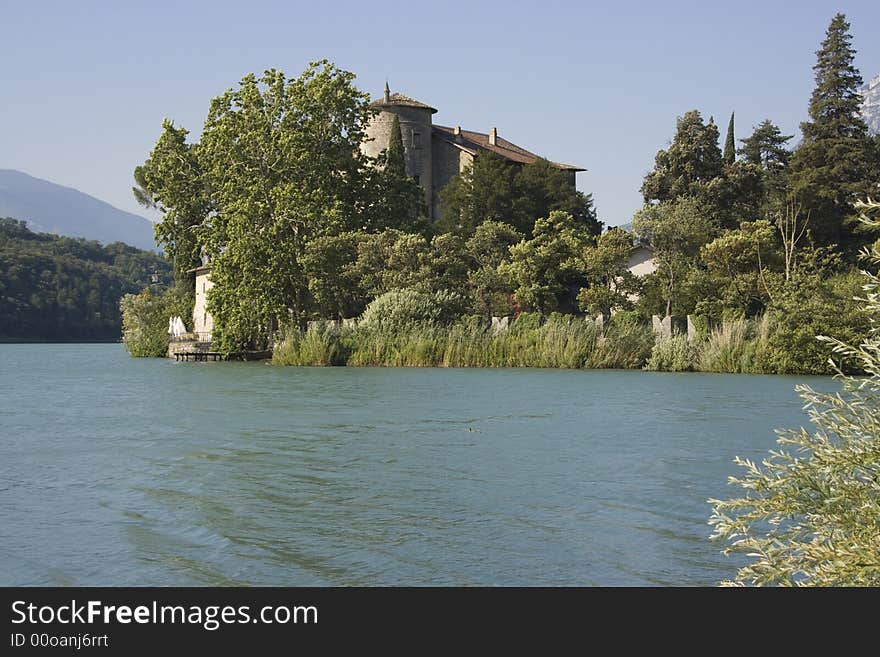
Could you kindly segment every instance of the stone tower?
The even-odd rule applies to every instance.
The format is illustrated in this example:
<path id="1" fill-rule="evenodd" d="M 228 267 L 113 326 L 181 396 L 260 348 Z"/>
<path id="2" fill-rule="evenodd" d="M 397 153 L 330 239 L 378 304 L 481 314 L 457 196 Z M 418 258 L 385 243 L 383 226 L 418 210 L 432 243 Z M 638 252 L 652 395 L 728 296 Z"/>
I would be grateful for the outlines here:
<path id="1" fill-rule="evenodd" d="M 367 139 L 361 149 L 369 156 L 374 157 L 389 146 L 393 116 L 397 115 L 400 125 L 405 154 L 406 173 L 415 179 L 424 191 L 426 208 L 430 211 L 433 206 L 432 135 L 432 116 L 438 110 L 427 105 L 398 93 L 391 94 L 387 82 L 383 97 L 372 102 L 371 106 L 380 111 L 366 128 Z"/>

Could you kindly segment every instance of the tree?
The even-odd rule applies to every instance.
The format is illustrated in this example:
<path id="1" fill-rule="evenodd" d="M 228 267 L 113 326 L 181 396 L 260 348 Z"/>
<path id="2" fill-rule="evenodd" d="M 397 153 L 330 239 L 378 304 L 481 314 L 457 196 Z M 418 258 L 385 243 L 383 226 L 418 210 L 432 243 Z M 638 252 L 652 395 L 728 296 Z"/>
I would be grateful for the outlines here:
<path id="1" fill-rule="evenodd" d="M 794 135 L 783 135 L 778 127 L 770 119 L 765 119 L 762 123 L 755 127 L 751 136 L 740 140 L 743 144 L 739 151 L 748 163 L 760 166 L 765 172 L 777 172 L 784 171 L 788 166 L 791 156 L 791 151 L 786 148 L 786 144 L 792 139 Z"/>
<path id="2" fill-rule="evenodd" d="M 788 183 L 787 179 L 791 153 L 786 146 L 793 136 L 781 134 L 780 128 L 767 119 L 754 128 L 752 135 L 741 140 L 743 146 L 739 151 L 746 165 L 757 168 L 760 172 L 760 184 L 759 197 L 760 215 L 765 216 L 778 211 L 784 204 Z"/>
<path id="3" fill-rule="evenodd" d="M 776 250 L 775 231 L 773 225 L 767 220 L 743 221 L 738 229 L 727 231 L 701 247 L 700 256 L 711 282 L 711 288 L 698 305 L 698 311 L 706 311 L 718 317 L 726 310 L 734 310 L 746 316 L 754 316 L 762 311 L 771 294 L 767 279 L 767 270 L 777 266 L 779 258 Z M 721 306 L 712 308 L 711 304 L 715 299 Z"/>
<path id="4" fill-rule="evenodd" d="M 558 210 L 569 214 L 592 234 L 597 235 L 601 234 L 602 223 L 598 220 L 591 194 L 584 194 L 576 189 L 573 179 L 573 173 L 559 168 L 541 157 L 536 162 L 524 165 L 516 175 L 514 182 L 514 191 L 513 216 L 510 223 L 519 231 L 528 234 L 533 230 L 536 220 Z"/>
<path id="5" fill-rule="evenodd" d="M 359 241 L 357 248 L 357 259 L 353 266 L 353 274 L 356 278 L 367 299 L 372 299 L 392 290 L 406 288 L 414 288 L 427 289 L 428 285 L 424 279 L 423 263 L 429 257 L 430 245 L 423 235 L 405 233 L 395 229 L 389 229 L 380 233 L 367 235 Z"/>
<path id="6" fill-rule="evenodd" d="M 732 111 L 727 132 L 723 154 L 722 158 L 725 165 L 733 165 L 736 160 L 736 153 L 734 129 L 734 114 Z"/>
<path id="7" fill-rule="evenodd" d="M 654 169 L 645 176 L 641 190 L 646 202 L 674 200 L 681 196 L 698 194 L 702 191 L 701 186 L 722 175 L 722 154 L 718 146 L 719 131 L 712 120 L 705 125 L 698 110 L 691 110 L 677 120 L 676 133 L 670 148 L 657 152 Z"/>
<path id="8" fill-rule="evenodd" d="M 405 160 L 405 155 L 399 117 L 395 114 L 392 119 L 391 132 L 385 165 L 386 170 L 395 175 L 401 177 L 406 175 Z"/>
<path id="9" fill-rule="evenodd" d="M 575 298 L 584 281 L 580 267 L 579 259 L 584 249 L 594 238 L 587 228 L 578 222 L 570 215 L 561 211 L 554 211 L 546 218 L 536 221 L 531 240 L 524 240 L 510 248 L 511 260 L 499 266 L 499 273 L 507 279 L 515 289 L 514 294 L 517 303 L 524 307 L 546 313 L 559 310 L 570 311 L 575 308 Z"/>
<path id="10" fill-rule="evenodd" d="M 722 175 L 713 179 L 706 184 L 694 186 L 694 198 L 699 199 L 708 217 L 722 229 L 736 229 L 742 221 L 754 221 L 762 215 L 763 177 L 761 170 L 758 166 L 742 161 L 738 161 L 724 166 Z"/>
<path id="11" fill-rule="evenodd" d="M 804 212 L 802 204 L 792 196 L 787 201 L 784 206 L 774 213 L 774 222 L 779 234 L 782 243 L 785 280 L 789 281 L 794 273 L 797 263 L 796 258 L 797 250 L 805 236 L 809 225 L 809 214 Z"/>
<path id="12" fill-rule="evenodd" d="M 628 270 L 627 263 L 633 248 L 633 235 L 623 230 L 615 227 L 601 235 L 594 245 L 588 245 L 581 256 L 581 268 L 584 274 L 585 284 L 578 295 L 578 301 L 582 310 L 595 314 L 610 314 L 613 309 L 629 310 L 632 305 L 630 297 L 638 288 L 636 277 Z"/>
<path id="13" fill-rule="evenodd" d="M 445 232 L 455 232 L 465 236 L 471 235 L 480 224 L 486 221 L 498 221 L 513 223 L 513 203 L 515 195 L 514 179 L 516 175 L 516 168 L 506 159 L 492 152 L 485 152 L 478 155 L 471 164 L 449 182 L 440 192 L 441 217 L 438 222 L 438 229 Z"/>
<path id="14" fill-rule="evenodd" d="M 354 317 L 363 312 L 365 306 L 364 295 L 355 266 L 360 243 L 366 239 L 365 233 L 347 232 L 337 235 L 316 237 L 307 244 L 302 259 L 303 268 L 308 281 L 308 288 L 314 301 L 313 306 L 316 318 L 331 318 L 338 319 Z"/>
<path id="15" fill-rule="evenodd" d="M 510 259 L 510 248 L 522 240 L 523 235 L 507 224 L 499 222 L 485 222 L 479 226 L 465 244 L 465 252 L 471 263 L 467 275 L 468 284 L 476 304 L 477 310 L 489 320 L 496 311 L 505 316 L 510 310 L 509 297 L 513 290 L 504 276 L 499 273 L 499 267 Z"/>
<path id="16" fill-rule="evenodd" d="M 636 213 L 633 224 L 636 235 L 650 244 L 654 249 L 657 270 L 655 274 L 662 284 L 662 297 L 666 307 L 665 311 L 668 316 L 672 311 L 678 287 L 686 275 L 688 269 L 694 266 L 700 247 L 708 241 L 715 228 L 707 218 L 705 208 L 691 197 L 682 197 L 673 202 L 646 206 Z"/>
<path id="17" fill-rule="evenodd" d="M 155 225 L 156 240 L 173 263 L 176 279 L 192 281 L 192 277 L 187 278 L 187 271 L 201 265 L 201 238 L 199 232 L 204 229 L 204 224 L 212 208 L 199 158 L 197 145 L 187 143 L 188 130 L 176 127 L 172 121 L 166 119 L 163 123 L 162 132 L 145 163 L 134 170 L 136 186 L 132 188 L 136 199 L 145 207 L 158 209 L 163 215 L 162 220 Z"/>
<path id="18" fill-rule="evenodd" d="M 735 462 L 745 470 L 743 477 L 730 477 L 729 482 L 745 491 L 745 496 L 727 500 L 709 500 L 713 507 L 710 523 L 714 528 L 713 538 L 729 541 L 726 551 L 747 554 L 752 561 L 738 571 L 732 584 L 810 586 L 880 586 L 880 406 L 875 402 L 880 394 L 880 345 L 875 324 L 870 337 L 854 348 L 837 339 L 819 338 L 831 344 L 836 355 L 856 360 L 868 376 L 856 378 L 837 373 L 843 391 L 824 395 L 806 386 L 797 386 L 816 432 L 803 429 L 780 432 L 779 447 L 759 464 L 738 457 Z M 880 278 L 868 273 L 865 306 L 876 322 L 880 315 Z M 880 204 L 863 205 L 864 210 L 880 210 Z M 880 262 L 880 253 L 875 249 L 871 255 L 875 263 Z"/>
<path id="19" fill-rule="evenodd" d="M 592 233 L 598 235 L 602 225 L 597 218 L 591 195 L 585 195 L 576 189 L 570 171 L 563 170 L 544 159 L 520 167 L 492 152 L 481 153 L 460 175 L 454 177 L 440 193 L 441 218 L 438 223 L 439 230 L 470 236 L 481 223 L 488 221 L 507 223 L 520 232 L 530 234 L 537 219 L 558 210 L 569 213 Z"/>
<path id="20" fill-rule="evenodd" d="M 851 45 L 850 27 L 843 14 L 838 13 L 831 21 L 814 65 L 816 86 L 812 94 L 809 109 L 810 121 L 800 124 L 804 139 L 792 158 L 790 179 L 792 190 L 805 205 L 811 216 L 811 230 L 817 242 L 824 245 L 842 244 L 853 252 L 858 243 L 853 234 L 853 201 L 858 194 L 871 193 L 867 186 L 869 144 L 866 124 L 859 115 L 861 76 L 853 64 L 855 52 Z"/>
<path id="21" fill-rule="evenodd" d="M 372 164 L 359 149 L 371 111 L 368 96 L 353 88 L 354 75 L 323 61 L 312 63 L 300 77 L 289 81 L 281 71 L 269 70 L 260 78 L 248 74 L 237 87 L 212 100 L 199 148 L 199 156 L 215 208 L 205 246 L 212 261 L 212 278 L 215 284 L 207 302 L 215 321 L 214 340 L 219 351 L 240 351 L 262 342 L 279 324 L 304 322 L 310 311 L 311 296 L 302 260 L 309 240 L 363 227 L 365 173 Z"/>

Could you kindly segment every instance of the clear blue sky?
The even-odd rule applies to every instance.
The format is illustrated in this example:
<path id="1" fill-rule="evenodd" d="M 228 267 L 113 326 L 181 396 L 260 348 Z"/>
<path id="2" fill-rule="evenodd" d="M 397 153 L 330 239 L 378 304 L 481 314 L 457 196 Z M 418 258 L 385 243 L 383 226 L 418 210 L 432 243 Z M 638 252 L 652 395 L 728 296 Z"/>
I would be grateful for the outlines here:
<path id="1" fill-rule="evenodd" d="M 844 11 L 852 25 L 858 64 L 866 80 L 880 72 L 880 1 L 831 2 L 583 2 L 479 2 L 257 2 L 121 2 L 0 0 L 0 168 L 12 168 L 77 188 L 127 210 L 143 213 L 130 194 L 132 168 L 145 160 L 165 116 L 198 135 L 211 97 L 234 85 L 244 74 L 276 67 L 295 77 L 310 60 L 325 58 L 357 74 L 357 86 L 378 96 L 387 77 L 395 90 L 438 107 L 435 122 L 484 132 L 495 125 L 503 137 L 555 160 L 577 164 L 590 170 L 579 175 L 579 189 L 593 193 L 601 219 L 612 225 L 627 222 L 640 204 L 640 180 L 673 134 L 676 117 L 695 107 L 725 128 L 732 109 L 736 111 L 737 137 L 747 136 L 752 126 L 768 116 L 789 133 L 798 133 L 813 84 L 814 54 L 834 13 Z"/>

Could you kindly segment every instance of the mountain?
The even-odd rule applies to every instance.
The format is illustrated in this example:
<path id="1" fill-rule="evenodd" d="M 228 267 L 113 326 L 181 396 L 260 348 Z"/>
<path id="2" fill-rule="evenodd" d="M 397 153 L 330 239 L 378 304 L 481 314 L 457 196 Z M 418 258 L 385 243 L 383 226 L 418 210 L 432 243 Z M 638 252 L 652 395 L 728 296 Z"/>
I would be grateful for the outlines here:
<path id="1" fill-rule="evenodd" d="M 156 249 L 152 222 L 141 216 L 118 209 L 105 202 L 72 188 L 66 187 L 11 169 L 0 169 L 0 217 L 10 217 L 26 221 L 29 228 L 34 231 L 96 240 L 106 244 L 118 241 L 144 249 Z"/>
<path id="2" fill-rule="evenodd" d="M 868 125 L 869 129 L 872 134 L 880 134 L 880 74 L 879 74 L 863 86 L 862 91 L 863 100 L 861 112 L 864 119 Z"/>

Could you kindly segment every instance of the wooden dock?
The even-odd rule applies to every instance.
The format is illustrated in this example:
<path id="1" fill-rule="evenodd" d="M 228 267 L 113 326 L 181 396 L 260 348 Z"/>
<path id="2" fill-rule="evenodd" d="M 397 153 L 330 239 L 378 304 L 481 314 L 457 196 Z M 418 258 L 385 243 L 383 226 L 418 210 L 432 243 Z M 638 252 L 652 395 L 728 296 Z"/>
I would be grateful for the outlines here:
<path id="1" fill-rule="evenodd" d="M 196 362 L 217 361 L 225 360 L 223 354 L 219 352 L 197 351 L 192 351 L 190 352 L 176 352 L 174 355 L 176 361 Z"/>

